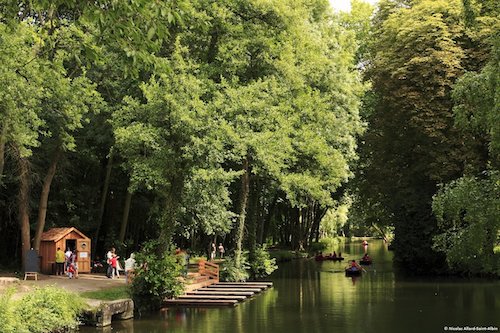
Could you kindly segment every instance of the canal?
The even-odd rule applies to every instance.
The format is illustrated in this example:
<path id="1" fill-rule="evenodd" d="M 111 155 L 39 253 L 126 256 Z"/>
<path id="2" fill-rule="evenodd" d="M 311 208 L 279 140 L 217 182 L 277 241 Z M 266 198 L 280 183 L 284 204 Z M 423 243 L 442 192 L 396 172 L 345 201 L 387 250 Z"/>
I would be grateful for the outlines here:
<path id="1" fill-rule="evenodd" d="M 81 332 L 148 333 L 170 332 L 175 333 L 263 333 L 382 332 L 386 333 L 415 332 L 444 332 L 462 328 L 465 332 L 468 327 L 477 331 L 498 331 L 500 324 L 500 280 L 441 278 L 404 278 L 393 271 L 392 254 L 381 241 L 371 240 L 367 249 L 374 261 L 373 265 L 366 268 L 367 272 L 356 278 L 346 277 L 343 270 L 349 259 L 359 259 L 364 252 L 360 242 L 342 244 L 341 250 L 346 260 L 341 263 L 328 261 L 317 262 L 312 259 L 303 259 L 281 264 L 279 269 L 268 279 L 274 282 L 275 287 L 234 308 L 171 308 L 127 322 L 114 322 L 112 327 L 102 330 L 81 327 Z"/>

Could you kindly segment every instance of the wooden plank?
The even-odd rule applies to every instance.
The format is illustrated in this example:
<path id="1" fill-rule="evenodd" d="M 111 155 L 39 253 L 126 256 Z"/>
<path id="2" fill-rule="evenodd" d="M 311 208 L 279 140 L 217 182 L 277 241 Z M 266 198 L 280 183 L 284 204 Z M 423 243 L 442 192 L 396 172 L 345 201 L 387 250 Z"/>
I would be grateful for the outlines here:
<path id="1" fill-rule="evenodd" d="M 251 296 L 255 294 L 254 292 L 247 292 L 249 291 L 244 292 L 224 291 L 209 291 L 199 290 L 196 290 L 188 292 L 185 294 L 190 294 L 197 295 L 195 294 L 204 295 L 236 295 L 247 296 Z"/>
<path id="2" fill-rule="evenodd" d="M 216 283 L 214 284 L 213 284 L 209 287 L 224 289 L 235 289 L 233 288 L 240 289 L 254 289 L 263 290 L 268 288 L 266 286 L 262 286 L 244 285 L 220 285 Z"/>
<path id="3" fill-rule="evenodd" d="M 164 305 L 183 306 L 234 306 L 238 304 L 238 301 L 234 300 L 195 300 L 171 299 L 172 300 L 168 300 L 164 301 Z"/>
<path id="4" fill-rule="evenodd" d="M 273 282 L 263 282 L 257 281 L 251 282 L 253 281 L 248 281 L 246 282 L 219 282 L 216 284 L 221 285 L 260 285 L 273 286 Z"/>
<path id="5" fill-rule="evenodd" d="M 255 293 L 259 293 L 263 290 L 262 289 L 256 288 L 230 288 L 232 289 L 226 288 L 221 288 L 213 287 L 213 284 L 209 286 L 211 287 L 202 288 L 197 290 L 210 291 L 226 291 L 224 290 L 231 291 L 252 291 Z"/>
<path id="6" fill-rule="evenodd" d="M 226 295 L 195 295 L 189 294 L 191 295 L 182 295 L 176 298 L 179 299 L 204 299 L 208 300 L 213 299 L 240 300 L 243 300 L 247 298 L 246 296 Z"/>
<path id="7" fill-rule="evenodd" d="M 229 284 L 220 285 L 219 283 L 215 283 L 211 285 L 215 286 L 213 287 L 230 288 L 246 288 L 259 289 L 264 290 L 269 288 L 269 286 L 265 285 L 258 285 L 248 284 L 244 285 L 240 284 L 235 284 L 227 285 Z"/>

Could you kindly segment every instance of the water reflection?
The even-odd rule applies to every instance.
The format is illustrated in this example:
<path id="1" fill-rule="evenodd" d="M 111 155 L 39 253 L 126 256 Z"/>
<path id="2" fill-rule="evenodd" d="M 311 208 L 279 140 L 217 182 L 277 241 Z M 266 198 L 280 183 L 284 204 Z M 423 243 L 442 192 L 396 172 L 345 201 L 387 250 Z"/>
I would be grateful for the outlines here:
<path id="1" fill-rule="evenodd" d="M 341 244 L 335 251 L 341 251 L 346 258 L 344 262 L 301 260 L 282 265 L 270 278 L 275 287 L 233 308 L 217 308 L 199 309 L 171 308 L 133 321 L 113 323 L 112 330 L 81 329 L 85 332 L 156 333 L 162 332 L 203 333 L 235 332 L 239 333 L 268 332 L 276 333 L 317 332 L 443 332 L 443 326 L 499 326 L 500 290 L 500 281 L 445 279 L 408 279 L 395 274 L 392 268 L 392 254 L 381 241 L 369 241 L 368 251 L 374 262 L 361 277 L 345 277 L 344 268 L 349 260 L 358 259 L 365 253 L 361 242 Z"/>

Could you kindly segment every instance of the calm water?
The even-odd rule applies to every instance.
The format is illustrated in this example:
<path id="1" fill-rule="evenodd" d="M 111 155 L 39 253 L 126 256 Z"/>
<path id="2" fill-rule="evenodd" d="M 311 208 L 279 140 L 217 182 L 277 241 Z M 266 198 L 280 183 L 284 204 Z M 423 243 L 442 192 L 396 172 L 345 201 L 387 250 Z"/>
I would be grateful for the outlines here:
<path id="1" fill-rule="evenodd" d="M 392 253 L 387 250 L 381 241 L 371 241 L 368 250 L 375 262 L 361 278 L 346 278 L 342 270 L 347 263 L 319 262 L 312 260 L 300 260 L 283 264 L 270 278 L 274 283 L 274 288 L 233 308 L 219 308 L 195 309 L 172 308 L 132 321 L 114 323 L 112 327 L 102 330 L 82 328 L 81 332 L 150 333 L 170 332 L 175 333 L 210 333 L 235 332 L 239 333 L 354 332 L 444 332 L 446 327 L 486 327 L 500 329 L 500 280 L 406 279 L 398 277 L 392 270 Z M 359 259 L 364 251 L 360 243 L 344 244 L 342 249 L 345 259 Z"/>

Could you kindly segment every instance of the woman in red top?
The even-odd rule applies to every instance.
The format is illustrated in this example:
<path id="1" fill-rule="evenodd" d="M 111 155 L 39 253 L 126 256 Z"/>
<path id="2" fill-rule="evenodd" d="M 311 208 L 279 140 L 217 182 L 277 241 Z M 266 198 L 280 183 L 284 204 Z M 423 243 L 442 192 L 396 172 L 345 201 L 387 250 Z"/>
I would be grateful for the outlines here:
<path id="1" fill-rule="evenodd" d="M 112 278 L 116 277 L 115 276 L 115 274 L 118 279 L 119 277 L 119 273 L 117 267 L 118 267 L 117 262 L 117 261 L 119 257 L 120 256 L 114 255 L 113 256 L 111 259 L 112 273 Z"/>

